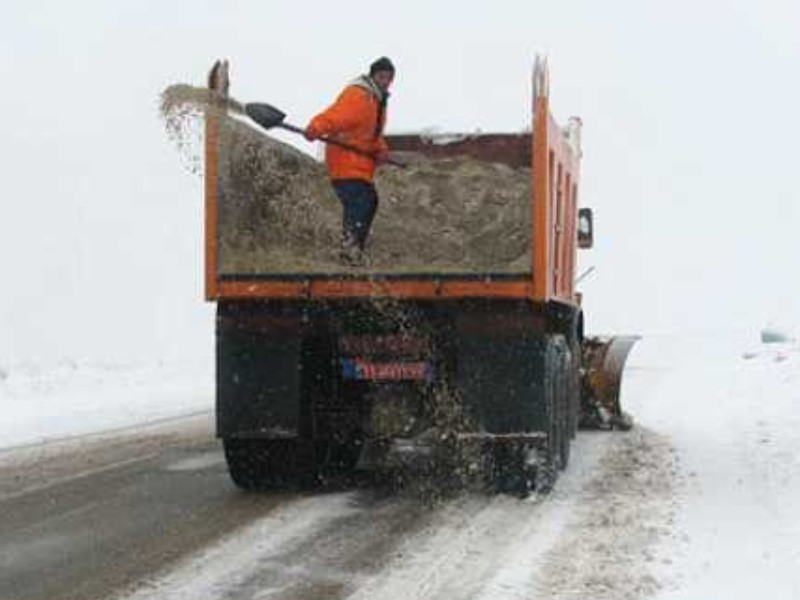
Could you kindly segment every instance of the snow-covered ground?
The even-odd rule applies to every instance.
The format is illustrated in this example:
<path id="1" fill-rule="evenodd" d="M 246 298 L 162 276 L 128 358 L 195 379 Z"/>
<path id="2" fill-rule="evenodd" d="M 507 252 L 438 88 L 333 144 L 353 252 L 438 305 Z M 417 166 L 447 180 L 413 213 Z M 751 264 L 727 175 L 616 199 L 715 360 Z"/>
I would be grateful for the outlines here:
<path id="1" fill-rule="evenodd" d="M 82 363 L 67 359 L 48 366 L 22 364 L 0 367 L 0 403 L 3 413 L 0 423 L 0 448 L 8 448 L 121 428 L 127 428 L 163 419 L 213 410 L 213 363 L 209 360 L 138 363 Z"/>
<path id="2" fill-rule="evenodd" d="M 800 598 L 800 344 L 794 341 L 764 344 L 754 331 L 748 335 L 717 334 L 645 337 L 632 351 L 623 380 L 623 404 L 636 418 L 637 428 L 631 433 L 581 433 L 575 443 L 572 463 L 547 501 L 467 497 L 440 507 L 425 517 L 429 524 L 399 540 L 394 556 L 379 568 L 333 572 L 327 555 L 311 555 L 304 567 L 331 580 L 358 598 L 581 598 L 683 600 L 699 598 Z M 0 423 L 1 445 L 5 447 L 128 426 L 212 408 L 212 365 L 200 362 L 180 365 L 96 366 L 64 364 L 52 370 L 6 369 L 0 377 L 0 392 L 6 417 Z M 295 501 L 274 516 L 224 540 L 171 572 L 135 597 L 164 598 L 190 591 L 193 598 L 218 598 L 234 582 L 258 581 L 261 591 L 281 595 L 292 579 L 277 558 L 347 522 L 380 523 L 380 514 L 371 514 L 347 494 L 321 495 Z M 375 543 L 366 525 L 353 528 L 353 548 Z M 204 568 L 212 557 L 215 569 Z"/>
<path id="3" fill-rule="evenodd" d="M 625 403 L 641 425 L 667 436 L 675 449 L 678 465 L 674 496 L 675 526 L 660 550 L 664 588 L 657 598 L 665 600 L 708 598 L 744 599 L 761 598 L 800 599 L 800 346 L 796 342 L 761 344 L 756 334 L 748 338 L 709 336 L 649 338 L 634 350 L 626 369 L 623 391 Z"/>

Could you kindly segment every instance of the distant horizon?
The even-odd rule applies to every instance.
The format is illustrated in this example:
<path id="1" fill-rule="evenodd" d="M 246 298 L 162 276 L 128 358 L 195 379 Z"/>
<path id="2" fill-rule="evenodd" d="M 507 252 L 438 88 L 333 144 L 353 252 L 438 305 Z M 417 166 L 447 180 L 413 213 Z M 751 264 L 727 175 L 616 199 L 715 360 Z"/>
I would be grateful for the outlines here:
<path id="1" fill-rule="evenodd" d="M 648 4 L 628 1 L 533 7 L 518 0 L 484 5 L 407 1 L 376 22 L 372 4 L 361 1 L 336 6 L 305 3 L 265 7 L 258 3 L 163 5 L 150 0 L 109 4 L 95 0 L 67 6 L 15 1 L 6 4 L 0 28 L 0 64 L 12 90 L 0 99 L 0 160 L 7 166 L 0 223 L 0 266 L 8 285 L 0 300 L 0 365 L 18 360 L 209 356 L 215 307 L 203 301 L 202 182 L 184 172 L 158 118 L 157 94 L 173 81 L 201 83 L 215 58 L 231 59 L 232 94 L 239 99 L 267 101 L 281 107 L 300 126 L 331 102 L 342 86 L 378 56 L 390 55 L 398 70 L 389 109 L 389 133 L 436 127 L 445 132 L 521 131 L 530 124 L 531 68 L 537 51 L 550 59 L 552 109 L 560 124 L 574 114 L 583 118 L 583 172 L 579 203 L 595 210 L 596 248 L 580 254 L 579 272 L 592 264 L 598 270 L 582 284 L 588 331 L 627 333 L 731 328 L 757 331 L 771 323 L 795 331 L 800 282 L 788 269 L 792 258 L 800 254 L 800 204 L 794 176 L 794 141 L 800 129 L 800 83 L 788 76 L 800 61 L 795 25 L 800 21 L 800 5 L 786 1 Z M 316 147 L 294 137 L 280 138 L 318 157 Z"/>

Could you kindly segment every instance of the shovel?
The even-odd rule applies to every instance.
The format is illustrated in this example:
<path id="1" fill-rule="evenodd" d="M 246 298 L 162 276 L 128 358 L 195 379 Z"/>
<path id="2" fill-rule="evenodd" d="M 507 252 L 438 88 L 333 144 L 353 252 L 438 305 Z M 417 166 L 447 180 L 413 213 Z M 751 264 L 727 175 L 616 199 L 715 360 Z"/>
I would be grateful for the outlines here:
<path id="1" fill-rule="evenodd" d="M 304 136 L 305 130 L 284 121 L 286 114 L 275 107 L 265 103 L 247 103 L 244 107 L 245 114 L 266 130 L 278 127 Z M 319 140 L 325 143 L 341 147 L 359 155 L 376 160 L 377 157 L 373 154 L 343 142 L 326 137 L 320 137 Z M 407 165 L 388 158 L 386 163 L 402 168 Z"/>

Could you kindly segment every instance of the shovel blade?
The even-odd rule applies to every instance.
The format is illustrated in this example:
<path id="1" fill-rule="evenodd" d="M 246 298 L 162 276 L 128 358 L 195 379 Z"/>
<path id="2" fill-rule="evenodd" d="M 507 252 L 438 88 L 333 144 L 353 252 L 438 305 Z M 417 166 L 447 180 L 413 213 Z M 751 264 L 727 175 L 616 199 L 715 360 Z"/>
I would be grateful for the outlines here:
<path id="1" fill-rule="evenodd" d="M 282 125 L 286 115 L 274 106 L 264 103 L 248 103 L 245 107 L 245 114 L 262 127 L 266 129 L 270 129 L 274 127 Z"/>

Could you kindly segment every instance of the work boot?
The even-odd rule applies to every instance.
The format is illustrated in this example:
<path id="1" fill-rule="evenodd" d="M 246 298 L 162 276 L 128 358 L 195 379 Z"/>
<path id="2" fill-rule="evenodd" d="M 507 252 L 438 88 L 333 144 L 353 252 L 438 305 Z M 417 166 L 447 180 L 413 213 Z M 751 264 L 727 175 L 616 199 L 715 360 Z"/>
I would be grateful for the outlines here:
<path id="1" fill-rule="evenodd" d="M 359 267 L 366 266 L 367 261 L 363 250 L 355 239 L 347 233 L 345 233 L 342 238 L 340 255 L 340 259 L 343 264 L 350 266 Z"/>
<path id="2" fill-rule="evenodd" d="M 353 267 L 363 266 L 365 263 L 363 252 L 357 247 L 353 245 L 343 245 L 340 254 L 340 259 L 342 263 L 348 266 L 355 266 Z"/>

